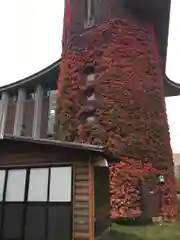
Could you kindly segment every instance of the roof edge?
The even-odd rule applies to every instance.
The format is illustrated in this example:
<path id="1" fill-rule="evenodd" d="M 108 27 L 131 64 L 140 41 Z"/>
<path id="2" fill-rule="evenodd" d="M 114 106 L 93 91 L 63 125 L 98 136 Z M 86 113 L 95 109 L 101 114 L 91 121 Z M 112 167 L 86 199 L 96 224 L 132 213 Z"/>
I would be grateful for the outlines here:
<path id="1" fill-rule="evenodd" d="M 180 90 L 180 84 L 173 81 L 168 78 L 166 74 L 166 82 L 170 85 Z"/>
<path id="2" fill-rule="evenodd" d="M 31 81 L 36 79 L 37 78 L 42 77 L 40 76 L 44 75 L 55 68 L 60 66 L 60 63 L 61 59 L 58 59 L 58 60 L 47 67 L 30 76 L 25 78 L 12 83 L 7 85 L 5 85 L 1 87 L 0 88 L 0 92 L 10 90 L 13 88 L 18 87 L 26 83 L 31 82 Z"/>
<path id="3" fill-rule="evenodd" d="M 8 135 L 4 135 L 0 137 L 0 141 L 7 140 L 21 142 L 26 142 L 43 145 L 47 145 L 58 146 L 64 148 L 72 148 L 82 150 L 87 150 L 95 152 L 103 152 L 106 150 L 103 146 L 87 144 L 83 143 L 61 141 L 57 140 L 41 139 L 34 139 L 30 137 L 18 136 Z"/>
<path id="4" fill-rule="evenodd" d="M 83 143 L 71 142 L 64 142 L 56 140 L 42 139 L 35 140 L 35 139 L 28 137 L 26 137 L 22 136 L 18 137 L 11 135 L 2 135 L 4 136 L 0 136 L 0 142 L 3 141 L 14 141 L 24 143 L 30 143 L 40 145 L 47 145 L 59 147 L 68 149 L 72 148 L 71 149 L 83 151 L 87 151 L 91 152 L 95 154 L 99 154 L 101 156 L 105 158 L 110 162 L 116 162 L 117 160 L 117 159 L 113 153 L 105 147 L 104 146 L 88 144 Z"/>

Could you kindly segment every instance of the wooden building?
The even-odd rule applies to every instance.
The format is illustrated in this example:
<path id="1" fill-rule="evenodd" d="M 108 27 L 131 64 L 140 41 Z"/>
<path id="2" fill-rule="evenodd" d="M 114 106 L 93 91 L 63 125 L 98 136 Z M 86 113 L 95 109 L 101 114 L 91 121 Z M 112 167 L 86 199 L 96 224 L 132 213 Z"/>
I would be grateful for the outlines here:
<path id="1" fill-rule="evenodd" d="M 35 140 L 25 137 L 16 137 L 5 135 L 0 141 L 0 239 L 4 240 L 6 239 L 43 240 L 47 239 L 52 240 L 60 239 L 63 240 L 93 240 L 108 228 L 110 223 L 109 214 L 109 192 L 108 188 L 109 174 L 106 160 L 111 161 L 112 159 L 108 153 L 101 147 L 90 145 L 71 143 L 49 140 Z"/>

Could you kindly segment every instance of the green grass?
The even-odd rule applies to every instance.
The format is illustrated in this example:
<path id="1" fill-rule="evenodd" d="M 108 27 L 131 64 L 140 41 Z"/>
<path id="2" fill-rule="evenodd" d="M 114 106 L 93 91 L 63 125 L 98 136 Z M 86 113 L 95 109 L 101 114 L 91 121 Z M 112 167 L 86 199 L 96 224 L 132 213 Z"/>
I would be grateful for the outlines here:
<path id="1" fill-rule="evenodd" d="M 174 223 L 170 223 L 154 224 L 150 224 L 142 226 L 138 226 L 131 223 L 131 226 L 126 225 L 120 225 L 120 221 L 119 224 L 112 224 L 111 231 L 108 232 L 103 235 L 99 240 L 180 240 L 180 222 Z M 178 196 L 178 202 L 180 208 L 180 193 Z"/>
<path id="2" fill-rule="evenodd" d="M 173 223 L 171 224 L 163 224 L 161 225 L 155 224 L 144 226 L 125 226 L 113 224 L 110 232 L 105 233 L 100 239 L 101 240 L 180 240 L 180 223 Z"/>

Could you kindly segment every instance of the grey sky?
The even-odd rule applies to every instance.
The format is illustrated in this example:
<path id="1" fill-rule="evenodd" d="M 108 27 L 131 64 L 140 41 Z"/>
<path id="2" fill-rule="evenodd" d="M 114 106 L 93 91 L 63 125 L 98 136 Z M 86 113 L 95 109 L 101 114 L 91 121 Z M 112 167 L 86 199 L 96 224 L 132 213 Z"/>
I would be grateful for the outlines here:
<path id="1" fill-rule="evenodd" d="M 63 22 L 64 0 L 0 0 L 0 62 L 0 86 L 11 83 L 26 77 L 46 67 L 61 57 L 61 41 Z M 167 74 L 173 81 L 180 82 L 178 71 L 178 59 L 180 51 L 179 43 L 180 41 L 180 31 L 177 31 L 177 26 L 180 21 L 180 0 L 172 0 L 171 13 L 170 32 L 168 48 L 167 69 Z M 179 135 L 180 137 L 180 123 L 179 125 L 180 114 L 176 107 L 180 105 L 180 97 L 170 98 L 166 99 L 169 124 L 170 126 L 172 147 L 174 152 L 180 152 Z"/>

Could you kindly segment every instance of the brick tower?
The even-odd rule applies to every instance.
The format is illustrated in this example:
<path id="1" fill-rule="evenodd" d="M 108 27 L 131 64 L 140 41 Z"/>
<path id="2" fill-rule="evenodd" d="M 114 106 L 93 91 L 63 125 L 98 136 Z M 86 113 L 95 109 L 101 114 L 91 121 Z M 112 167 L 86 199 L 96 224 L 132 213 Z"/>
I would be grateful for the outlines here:
<path id="1" fill-rule="evenodd" d="M 174 216 L 177 214 L 177 206 L 175 198 L 173 164 L 169 132 L 166 113 L 163 86 L 161 63 L 154 28 L 150 18 L 151 12 L 158 15 L 159 8 L 152 9 L 147 5 L 147 1 L 132 1 L 136 4 L 132 5 L 130 0 L 125 1 L 115 0 L 65 0 L 65 7 L 64 28 L 63 39 L 63 49 L 61 65 L 61 71 L 58 83 L 57 118 L 57 138 L 63 141 L 72 141 L 102 145 L 106 146 L 118 156 L 131 156 L 142 160 L 142 162 L 151 163 L 154 168 L 168 170 L 168 178 L 169 185 L 166 183 L 166 190 L 161 194 L 167 197 L 167 202 L 162 209 L 162 214 Z M 140 8 L 146 6 L 142 14 Z M 145 2 L 145 5 L 140 5 Z"/>

